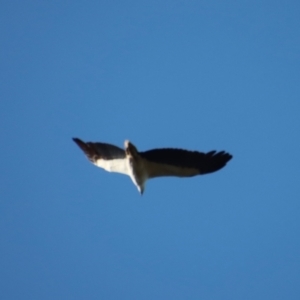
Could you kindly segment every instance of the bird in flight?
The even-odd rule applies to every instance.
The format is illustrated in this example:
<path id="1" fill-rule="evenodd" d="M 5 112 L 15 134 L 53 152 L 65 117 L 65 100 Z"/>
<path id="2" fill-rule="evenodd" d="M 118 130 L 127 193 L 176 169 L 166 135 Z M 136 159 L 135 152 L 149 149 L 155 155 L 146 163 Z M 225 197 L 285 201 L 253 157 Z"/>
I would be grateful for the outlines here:
<path id="1" fill-rule="evenodd" d="M 115 172 L 124 174 L 130 177 L 140 193 L 142 195 L 145 189 L 145 184 L 148 179 L 164 176 L 189 177 L 211 173 L 219 170 L 225 166 L 228 161 L 232 159 L 232 155 L 224 151 L 212 151 L 205 153 L 201 152 L 170 148 L 154 149 L 142 152 L 139 152 L 135 146 L 130 141 L 126 140 L 124 144 L 124 150 L 116 146 L 110 144 L 97 142 L 84 142 L 78 138 L 73 138 L 73 140 L 85 154 L 93 164 L 110 172 Z"/>

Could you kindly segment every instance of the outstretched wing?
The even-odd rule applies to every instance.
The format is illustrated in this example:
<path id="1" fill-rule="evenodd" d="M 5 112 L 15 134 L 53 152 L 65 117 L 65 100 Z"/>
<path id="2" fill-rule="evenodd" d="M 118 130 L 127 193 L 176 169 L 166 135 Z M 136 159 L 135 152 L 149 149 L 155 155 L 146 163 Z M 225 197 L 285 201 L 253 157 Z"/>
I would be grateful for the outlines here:
<path id="1" fill-rule="evenodd" d="M 197 175 L 201 175 L 217 171 L 224 167 L 228 161 L 233 157 L 224 151 L 218 152 L 212 151 L 205 153 L 194 151 L 190 151 L 179 149 L 167 149 L 155 149 L 143 152 L 139 152 L 139 155 L 143 158 L 145 167 L 147 169 L 148 177 L 151 178 L 162 176 L 169 176 L 188 177 Z"/>
<path id="2" fill-rule="evenodd" d="M 125 151 L 122 149 L 113 145 L 104 143 L 84 142 L 77 138 L 73 138 L 73 140 L 81 149 L 85 154 L 90 161 L 97 166 L 106 170 L 107 171 L 120 173 L 128 175 L 128 167 L 127 167 Z"/>

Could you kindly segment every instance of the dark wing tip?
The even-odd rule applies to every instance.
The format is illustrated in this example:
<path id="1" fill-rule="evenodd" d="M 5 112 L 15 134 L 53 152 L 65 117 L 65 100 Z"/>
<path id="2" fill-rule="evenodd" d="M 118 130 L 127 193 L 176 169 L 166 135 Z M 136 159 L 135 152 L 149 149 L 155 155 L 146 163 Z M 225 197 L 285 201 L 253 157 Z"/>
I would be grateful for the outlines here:
<path id="1" fill-rule="evenodd" d="M 212 151 L 205 154 L 205 158 L 202 163 L 200 169 L 201 174 L 205 174 L 215 172 L 223 168 L 233 157 L 232 155 L 224 151 L 219 152 L 213 151 Z"/>
<path id="2" fill-rule="evenodd" d="M 125 151 L 116 146 L 109 144 L 97 142 L 84 142 L 81 140 L 77 138 L 73 138 L 73 140 L 85 154 L 91 162 L 95 163 L 98 159 L 110 160 L 114 159 L 125 158 Z"/>
<path id="3" fill-rule="evenodd" d="M 86 143 L 81 140 L 78 138 L 72 138 L 73 140 L 86 155 L 90 161 L 94 162 L 95 158 L 98 156 L 96 150 L 92 145 L 91 143 Z"/>
<path id="4" fill-rule="evenodd" d="M 72 139 L 80 148 L 84 145 L 86 144 L 81 140 L 78 138 L 72 138 Z"/>
<path id="5" fill-rule="evenodd" d="M 87 151 L 88 145 L 84 142 L 78 138 L 72 138 L 75 143 L 85 152 Z"/>

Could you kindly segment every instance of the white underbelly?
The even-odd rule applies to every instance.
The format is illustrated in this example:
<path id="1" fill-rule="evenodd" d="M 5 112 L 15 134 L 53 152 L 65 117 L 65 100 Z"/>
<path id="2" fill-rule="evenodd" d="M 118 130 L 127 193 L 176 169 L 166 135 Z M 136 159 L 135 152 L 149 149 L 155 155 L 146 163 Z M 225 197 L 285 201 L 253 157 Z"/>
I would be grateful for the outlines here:
<path id="1" fill-rule="evenodd" d="M 97 160 L 94 164 L 99 167 L 104 169 L 109 172 L 115 172 L 124 174 L 129 175 L 128 168 L 126 161 L 126 159 L 122 158 L 124 159 L 117 159 L 107 160 L 101 159 Z"/>
<path id="2" fill-rule="evenodd" d="M 141 185 L 146 181 L 148 177 L 145 169 L 143 164 L 136 164 L 134 165 L 130 164 L 129 160 L 127 160 L 127 164 L 128 174 L 136 186 Z"/>

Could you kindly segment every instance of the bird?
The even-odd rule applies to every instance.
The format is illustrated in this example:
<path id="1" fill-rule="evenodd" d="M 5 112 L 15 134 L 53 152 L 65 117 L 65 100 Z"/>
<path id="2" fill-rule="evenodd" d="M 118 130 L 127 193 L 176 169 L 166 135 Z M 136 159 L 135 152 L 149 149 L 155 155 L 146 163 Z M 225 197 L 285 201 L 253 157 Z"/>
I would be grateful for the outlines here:
<path id="1" fill-rule="evenodd" d="M 114 172 L 128 175 L 131 179 L 141 195 L 144 193 L 146 181 L 153 178 L 165 176 L 188 177 L 192 177 L 198 175 L 202 175 L 215 172 L 221 169 L 232 159 L 232 155 L 224 151 L 211 151 L 207 153 L 174 148 L 162 148 L 154 149 L 142 152 L 138 151 L 135 145 L 128 140 L 124 141 L 124 150 L 114 145 L 100 142 L 85 142 L 78 138 L 73 138 L 74 141 L 84 153 L 91 163 L 109 172 Z"/>

